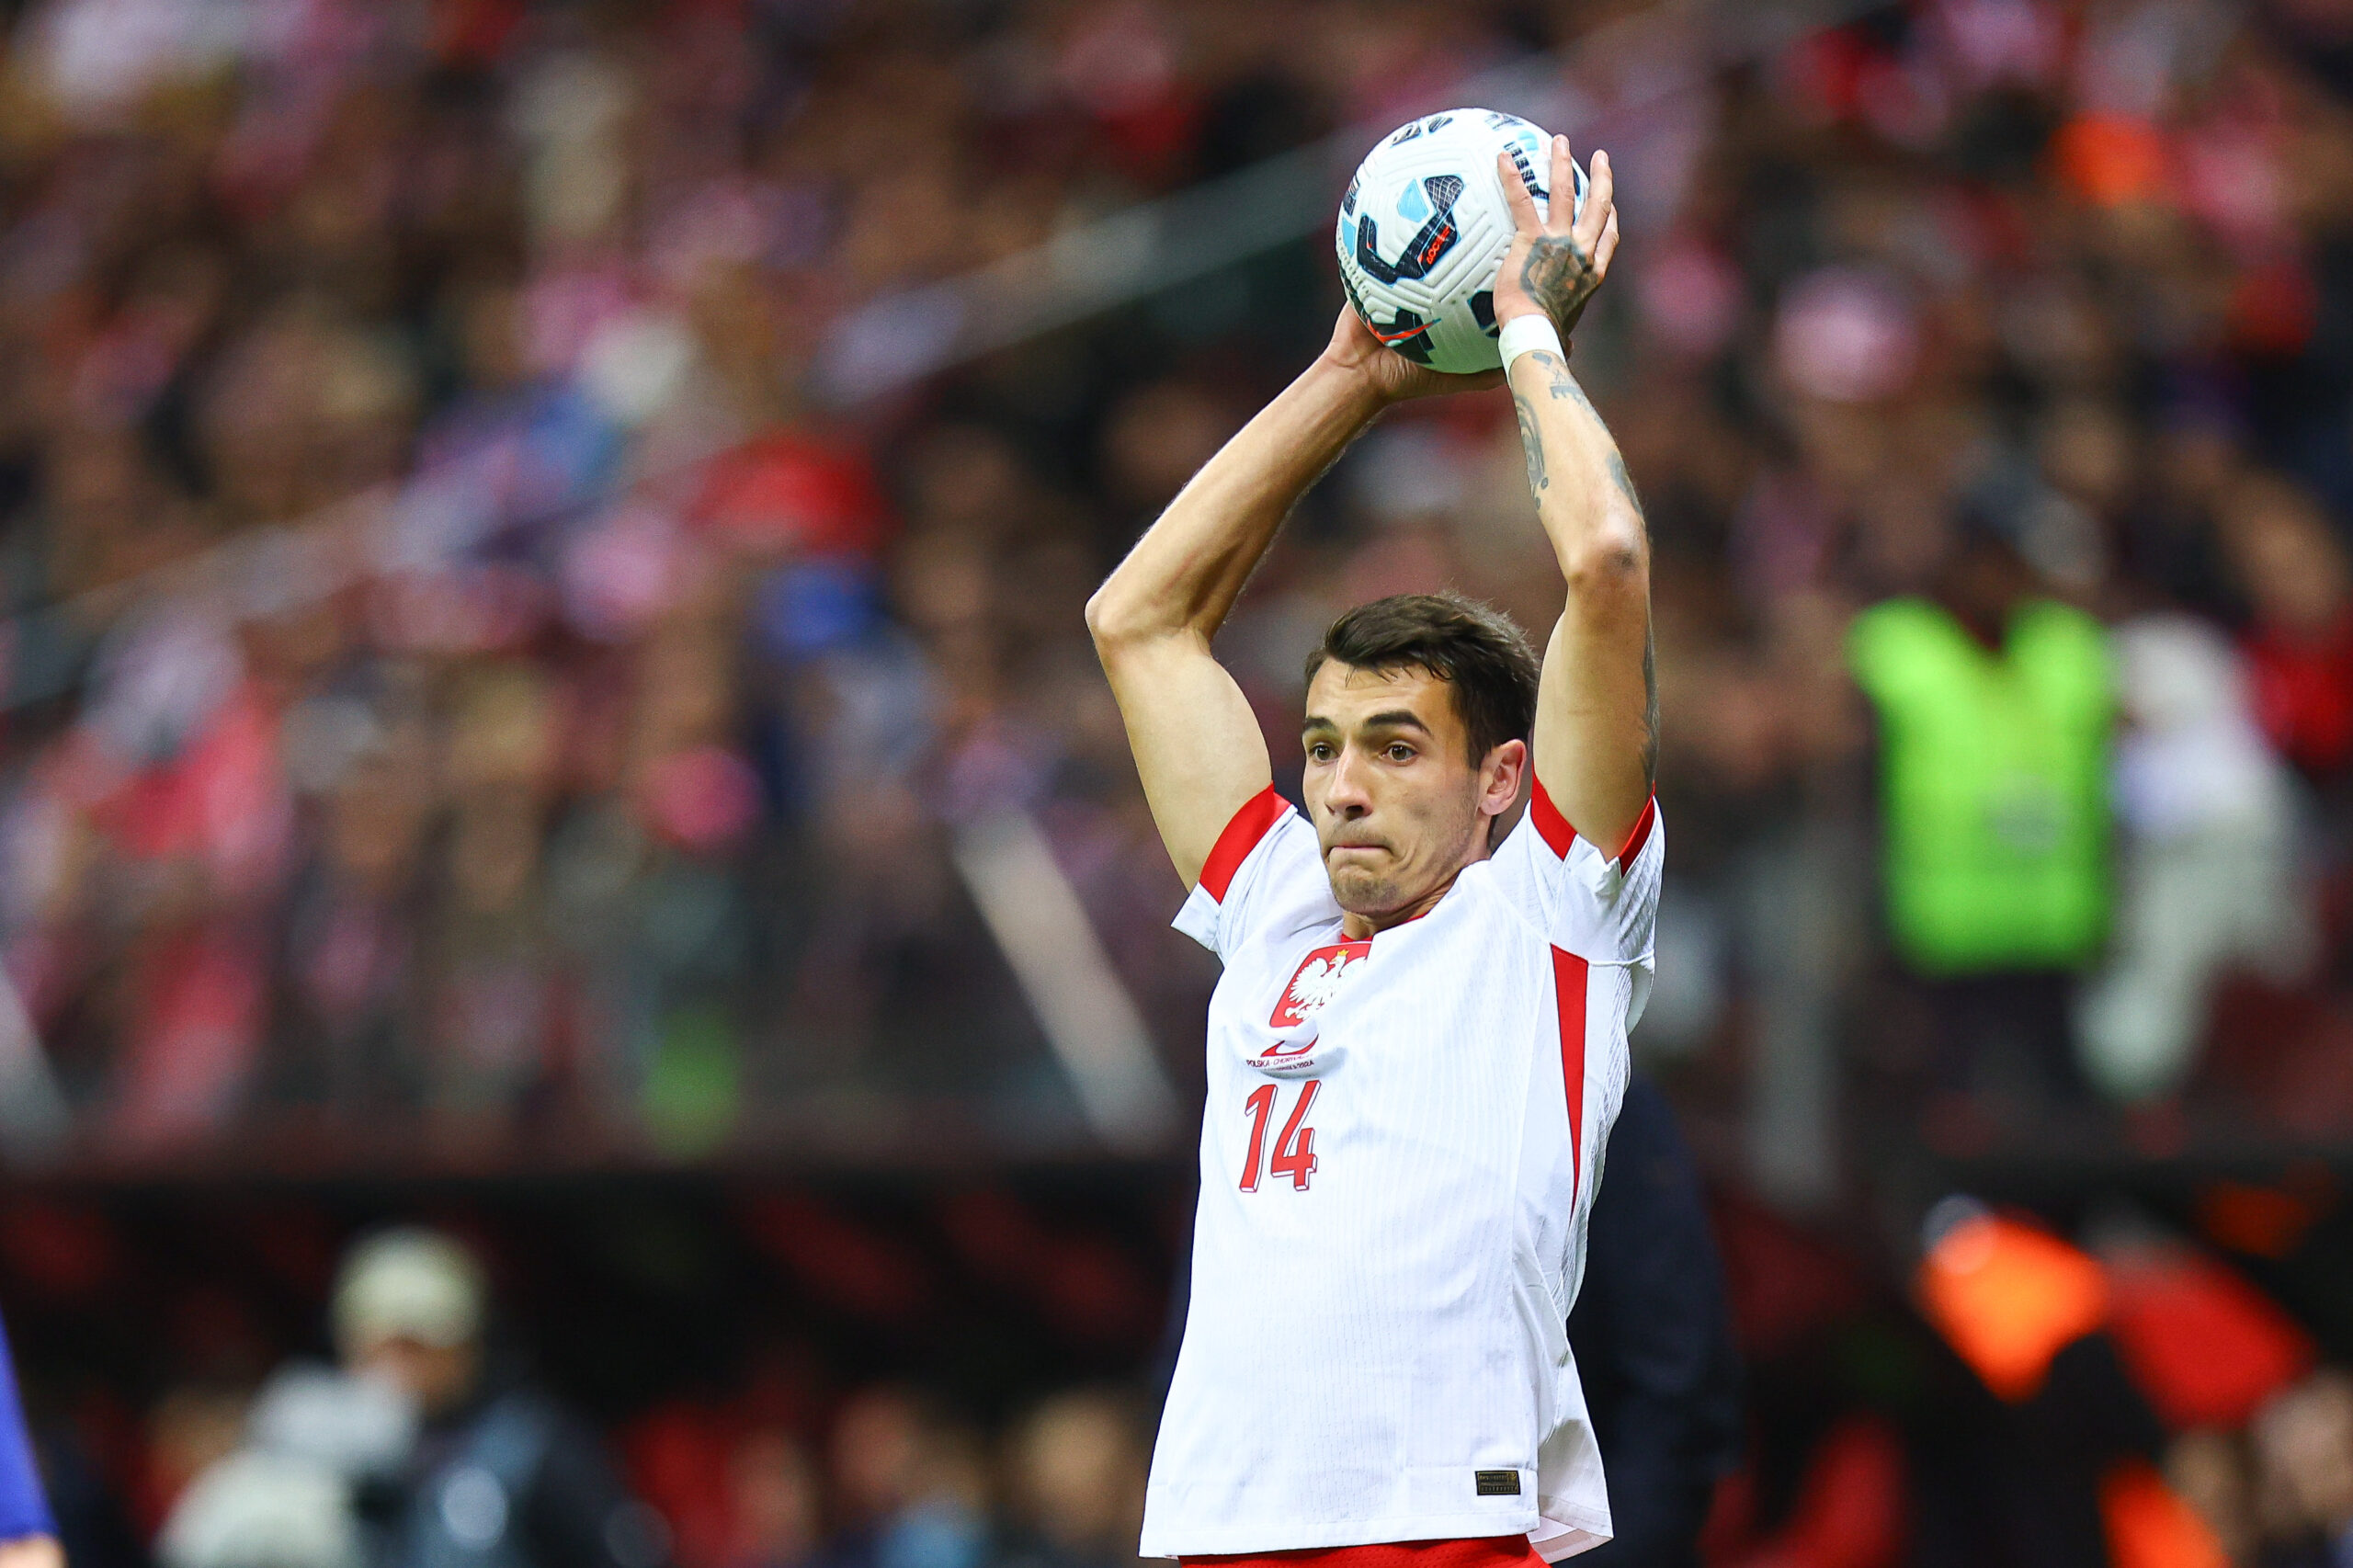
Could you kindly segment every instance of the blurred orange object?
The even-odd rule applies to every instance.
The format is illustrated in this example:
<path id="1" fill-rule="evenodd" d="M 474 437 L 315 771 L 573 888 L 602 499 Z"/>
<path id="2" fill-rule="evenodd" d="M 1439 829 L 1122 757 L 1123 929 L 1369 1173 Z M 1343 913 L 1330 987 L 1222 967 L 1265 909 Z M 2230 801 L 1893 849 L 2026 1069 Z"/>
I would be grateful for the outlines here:
<path id="1" fill-rule="evenodd" d="M 2211 1531 L 2193 1509 L 2169 1488 L 2156 1470 L 2144 1460 L 2121 1460 L 2103 1477 L 2100 1488 L 2100 1510 L 2112 1568 L 2230 1568 L 2230 1561 Z"/>
<path id="2" fill-rule="evenodd" d="M 2154 124 L 2136 117 L 2119 115 L 2084 115 L 2070 121 L 2058 131 L 2051 144 L 2052 165 L 2060 181 L 2085 199 L 2103 207 L 2155 198 L 2166 183 L 2168 160 L 2163 134 Z"/>
<path id="3" fill-rule="evenodd" d="M 2101 1326 L 2108 1313 L 2110 1291 L 2097 1262 L 2063 1240 L 2019 1220 L 1983 1212 L 1955 1223 L 1934 1244 L 1915 1276 L 1915 1292 L 1925 1315 L 1996 1396 L 2016 1403 L 2029 1398 L 2040 1389 L 2053 1357 L 2065 1346 Z"/>

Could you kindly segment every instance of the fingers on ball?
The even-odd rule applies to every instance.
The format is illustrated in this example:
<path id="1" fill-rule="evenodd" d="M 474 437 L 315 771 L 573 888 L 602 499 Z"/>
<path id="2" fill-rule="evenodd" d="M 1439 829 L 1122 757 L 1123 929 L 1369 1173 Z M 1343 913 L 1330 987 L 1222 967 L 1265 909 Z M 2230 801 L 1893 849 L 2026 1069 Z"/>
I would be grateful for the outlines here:
<path id="1" fill-rule="evenodd" d="M 1614 169 L 1606 152 L 1597 150 L 1592 156 L 1592 170 L 1587 195 L 1587 207 L 1607 211 L 1614 209 Z"/>
<path id="2" fill-rule="evenodd" d="M 1512 163 L 1507 152 L 1497 152 L 1496 165 L 1508 210 L 1518 231 L 1526 232 L 1537 226 L 1532 196 Z"/>

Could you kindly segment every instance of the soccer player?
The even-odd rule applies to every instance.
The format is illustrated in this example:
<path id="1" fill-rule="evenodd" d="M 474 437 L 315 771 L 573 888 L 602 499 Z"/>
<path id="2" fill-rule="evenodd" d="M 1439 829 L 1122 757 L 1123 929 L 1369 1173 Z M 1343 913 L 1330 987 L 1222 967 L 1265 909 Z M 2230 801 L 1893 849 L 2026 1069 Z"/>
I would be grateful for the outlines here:
<path id="1" fill-rule="evenodd" d="M 1190 1560 L 1306 1553 L 1341 1568 L 1483 1568 L 1566 1557 L 1610 1535 L 1603 1473 L 1565 1335 L 1602 1149 L 1626 1080 L 1626 1027 L 1646 994 L 1663 841 L 1651 796 L 1656 741 L 1644 523 L 1615 443 L 1570 372 L 1562 338 L 1605 275 L 1618 238 L 1608 156 L 1597 153 L 1582 215 L 1560 199 L 1541 220 L 1518 176 L 1498 160 L 1517 228 L 1494 291 L 1506 370 L 1475 378 L 1438 375 L 1389 351 L 1345 308 L 1325 351 L 1197 474 L 1091 600 L 1087 614 L 1165 845 L 1191 892 L 1176 923 L 1223 960 L 1211 1016 L 1190 1309 L 1153 1461 L 1142 1551 Z M 1520 631 L 1498 613 L 1449 595 L 1384 598 L 1343 614 L 1308 660 L 1302 816 L 1272 790 L 1270 756 L 1245 698 L 1211 654 L 1212 638 L 1295 501 L 1391 403 L 1509 381 L 1534 500 L 1567 587 L 1540 668 Z M 1554 141 L 1551 190 L 1573 188 L 1567 142 Z M 1533 790 L 1525 820 L 1495 841 L 1525 790 Z"/>

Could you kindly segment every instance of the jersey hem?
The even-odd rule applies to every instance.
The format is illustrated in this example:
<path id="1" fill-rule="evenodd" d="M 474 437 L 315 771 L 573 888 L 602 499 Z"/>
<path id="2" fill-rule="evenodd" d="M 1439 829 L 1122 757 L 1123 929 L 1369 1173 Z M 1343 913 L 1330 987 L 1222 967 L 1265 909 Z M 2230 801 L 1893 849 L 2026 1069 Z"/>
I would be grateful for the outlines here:
<path id="1" fill-rule="evenodd" d="M 1551 1519 L 1533 1509 L 1525 1508 L 1509 1513 L 1386 1516 L 1370 1519 L 1288 1523 L 1282 1526 L 1242 1525 L 1145 1534 L 1140 1544 L 1140 1556 L 1172 1559 L 1198 1555 L 1240 1555 L 1519 1534 L 1531 1535 L 1547 1523 L 1583 1532 L 1598 1523 L 1603 1539 L 1608 1533 L 1607 1522 Z M 1543 1555 L 1542 1542 L 1535 1549 Z"/>
<path id="2" fill-rule="evenodd" d="M 1548 1563 L 1559 1562 L 1591 1550 L 1614 1539 L 1607 1523 L 1597 1526 L 1571 1526 L 1539 1540 L 1531 1536 L 1530 1550 Z"/>
<path id="3" fill-rule="evenodd" d="M 1545 1513 L 1540 1505 L 1540 1518 L 1552 1528 L 1548 1531 L 1530 1530 L 1530 1548 L 1549 1563 L 1584 1552 L 1610 1540 L 1614 1537 L 1614 1525 L 1607 1508 L 1593 1510 L 1557 1499 L 1551 1505 L 1557 1512 Z"/>
<path id="4" fill-rule="evenodd" d="M 1295 1525 L 1282 1530 L 1243 1525 L 1205 1531 L 1180 1546 L 1170 1546 L 1147 1535 L 1139 1546 L 1140 1556 L 1175 1560 L 1181 1557 L 1245 1555 L 1523 1534 L 1529 1539 L 1531 1550 L 1550 1563 L 1580 1553 L 1612 1539 L 1613 1529 L 1607 1512 L 1571 1507 L 1551 1514 L 1524 1509 L 1512 1515 L 1396 1516 L 1341 1523 Z M 1218 1544 L 1190 1544 L 1196 1540 Z"/>

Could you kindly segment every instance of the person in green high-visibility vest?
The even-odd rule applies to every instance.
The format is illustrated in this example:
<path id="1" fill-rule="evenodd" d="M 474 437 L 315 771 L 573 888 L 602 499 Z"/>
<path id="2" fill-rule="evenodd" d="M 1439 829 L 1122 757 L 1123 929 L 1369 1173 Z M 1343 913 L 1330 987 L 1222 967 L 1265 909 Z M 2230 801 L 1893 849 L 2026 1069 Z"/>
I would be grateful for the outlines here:
<path id="1" fill-rule="evenodd" d="M 1860 613 L 1848 632 L 1848 665 L 1877 715 L 1883 904 L 1893 952 L 1922 994 L 1940 1088 L 1980 1093 L 1990 1074 L 2046 1102 L 2080 1098 L 2069 1020 L 2073 976 L 2099 957 L 2110 914 L 2109 760 L 2116 710 L 2108 634 L 2096 619 L 2047 595 L 1996 521 L 1981 511 L 1966 517 L 1928 596 L 1893 597 Z"/>

